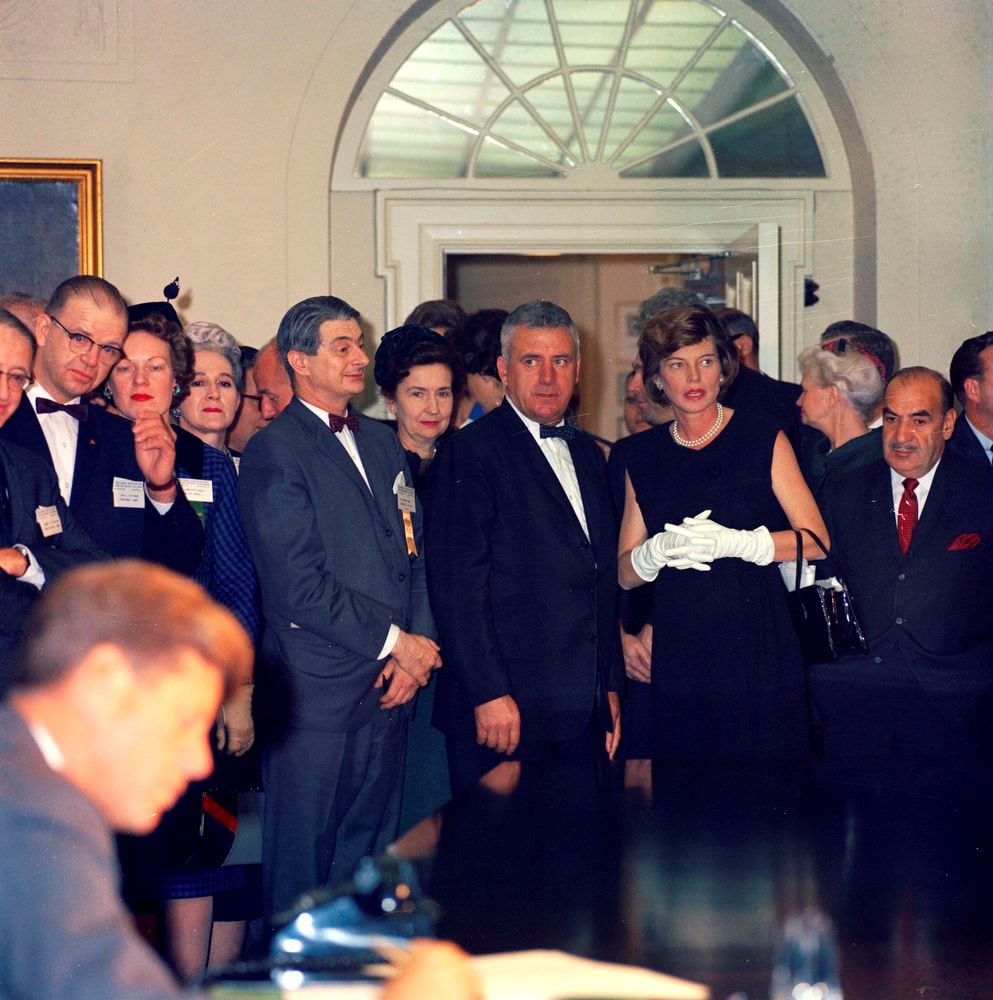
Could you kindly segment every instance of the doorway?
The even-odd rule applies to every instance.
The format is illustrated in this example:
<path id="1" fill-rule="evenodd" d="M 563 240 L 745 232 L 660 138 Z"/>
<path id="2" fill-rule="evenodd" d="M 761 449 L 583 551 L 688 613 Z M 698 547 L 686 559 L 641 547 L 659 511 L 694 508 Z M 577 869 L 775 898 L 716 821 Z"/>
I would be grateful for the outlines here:
<path id="1" fill-rule="evenodd" d="M 637 338 L 631 331 L 630 320 L 637 314 L 639 303 L 664 287 L 692 288 L 711 305 L 724 304 L 723 255 L 680 253 L 627 254 L 561 253 L 529 254 L 446 254 L 445 296 L 457 300 L 467 313 L 492 307 L 510 310 L 522 303 L 546 298 L 568 310 L 579 330 L 582 346 L 579 421 L 586 430 L 611 441 L 626 434 L 622 417 L 625 379 L 637 352 Z"/>

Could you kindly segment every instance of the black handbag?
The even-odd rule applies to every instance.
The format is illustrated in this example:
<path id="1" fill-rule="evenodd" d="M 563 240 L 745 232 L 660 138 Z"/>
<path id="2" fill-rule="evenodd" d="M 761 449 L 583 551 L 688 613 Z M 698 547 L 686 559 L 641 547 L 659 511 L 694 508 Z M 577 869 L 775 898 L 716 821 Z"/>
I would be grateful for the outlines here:
<path id="1" fill-rule="evenodd" d="M 846 585 L 839 578 L 840 590 L 821 587 L 815 584 L 804 587 L 800 586 L 803 561 L 801 531 L 795 531 L 797 546 L 795 588 L 787 594 L 787 600 L 806 664 L 836 660 L 845 655 L 868 652 L 869 648 Z M 810 529 L 803 529 L 814 541 L 827 557 L 827 551 L 821 540 Z"/>

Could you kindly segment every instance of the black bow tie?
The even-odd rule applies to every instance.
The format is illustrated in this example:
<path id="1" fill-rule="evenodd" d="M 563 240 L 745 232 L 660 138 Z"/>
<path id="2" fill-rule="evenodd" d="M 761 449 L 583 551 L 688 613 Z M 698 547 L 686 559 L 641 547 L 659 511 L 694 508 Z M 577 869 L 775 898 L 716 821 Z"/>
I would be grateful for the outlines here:
<path id="1" fill-rule="evenodd" d="M 580 432 L 578 429 L 571 425 L 567 424 L 556 426 L 550 426 L 542 424 L 540 427 L 540 436 L 542 439 L 547 438 L 560 438 L 568 442 L 577 438 Z"/>
<path id="2" fill-rule="evenodd" d="M 41 414 L 60 412 L 64 412 L 81 422 L 87 421 L 89 413 L 89 404 L 81 403 L 63 404 L 41 396 L 36 399 L 36 413 Z"/>
<path id="3" fill-rule="evenodd" d="M 336 434 L 341 432 L 343 428 L 347 427 L 354 432 L 358 431 L 360 426 L 358 417 L 354 414 L 349 414 L 343 417 L 335 414 L 328 413 L 329 423 L 332 430 Z"/>

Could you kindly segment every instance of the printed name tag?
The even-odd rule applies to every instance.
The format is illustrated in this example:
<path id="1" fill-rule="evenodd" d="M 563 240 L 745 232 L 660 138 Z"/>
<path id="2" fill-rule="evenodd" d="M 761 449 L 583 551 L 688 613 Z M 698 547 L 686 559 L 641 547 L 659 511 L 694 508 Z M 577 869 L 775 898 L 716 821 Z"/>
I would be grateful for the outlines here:
<path id="1" fill-rule="evenodd" d="M 40 506 L 36 508 L 35 517 L 44 537 L 47 538 L 62 533 L 63 529 L 57 508 L 54 506 Z"/>
<path id="2" fill-rule="evenodd" d="M 416 511 L 416 505 L 415 492 L 414 488 L 405 485 L 403 473 L 399 473 L 393 485 L 393 491 L 397 497 L 398 509 L 412 513 Z"/>
<path id="3" fill-rule="evenodd" d="M 145 504 L 144 482 L 131 480 L 119 477 L 115 477 L 113 481 L 113 502 L 115 508 L 144 508 Z"/>
<path id="4" fill-rule="evenodd" d="M 187 499 L 191 502 L 199 501 L 213 503 L 213 485 L 211 480 L 207 479 L 196 479 L 183 477 L 179 479 L 179 483 Z"/>

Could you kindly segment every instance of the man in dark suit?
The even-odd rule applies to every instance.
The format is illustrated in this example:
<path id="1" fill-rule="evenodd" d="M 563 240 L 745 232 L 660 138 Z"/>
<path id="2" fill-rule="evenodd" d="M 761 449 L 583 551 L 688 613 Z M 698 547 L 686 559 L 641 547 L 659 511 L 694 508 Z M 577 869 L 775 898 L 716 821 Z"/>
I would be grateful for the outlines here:
<path id="1" fill-rule="evenodd" d="M 362 391 L 367 360 L 357 311 L 340 299 L 321 295 L 294 305 L 281 320 L 276 343 L 296 393 L 287 408 L 250 442 L 241 463 L 239 499 L 261 585 L 265 624 L 255 700 L 267 798 L 263 834 L 264 907 L 270 920 L 290 906 L 303 891 L 349 879 L 361 856 L 381 851 L 397 834 L 407 717 L 405 706 L 440 662 L 425 588 L 420 516 L 404 455 L 394 431 L 349 409 L 349 400 Z"/>
<path id="2" fill-rule="evenodd" d="M 77 276 L 59 284 L 45 310 L 36 319 L 34 334 L 38 344 L 33 373 L 34 383 L 0 432 L 2 438 L 36 453 L 54 472 L 64 501 L 96 544 L 113 557 L 139 556 L 185 573 L 192 573 L 200 562 L 204 534 L 197 515 L 178 488 L 175 473 L 175 435 L 164 418 L 154 413 L 129 423 L 83 401 L 83 397 L 101 384 L 121 355 L 128 327 L 127 308 L 117 288 L 94 276 Z"/>
<path id="3" fill-rule="evenodd" d="M 54 582 L 61 572 L 74 565 L 105 557 L 78 525 L 59 494 L 53 474 L 41 459 L 24 449 L 0 440 L 0 694 L 7 688 L 12 662 L 13 647 L 22 633 L 27 616 L 44 587 Z M 0 309 L 0 428 L 4 425 L 19 403 L 24 388 L 29 382 L 35 347 L 33 337 L 18 319 L 6 310 Z"/>
<path id="4" fill-rule="evenodd" d="M 616 526 L 602 456 L 593 439 L 562 420 L 579 378 L 579 344 L 575 327 L 566 310 L 545 301 L 519 307 L 505 321 L 498 370 L 508 393 L 502 405 L 452 437 L 439 452 L 427 525 L 429 587 L 447 665 L 439 677 L 433 723 L 445 732 L 454 791 L 467 786 L 496 764 L 510 757 L 614 756 L 620 732 L 619 693 L 622 682 L 616 611 Z"/>
<path id="5" fill-rule="evenodd" d="M 950 367 L 950 379 L 952 387 L 962 407 L 962 413 L 957 420 L 949 445 L 950 451 L 973 463 L 985 473 L 993 475 L 993 385 L 993 330 L 965 340 L 953 355 Z"/>
<path id="6" fill-rule="evenodd" d="M 35 608 L 9 700 L 0 705 L 0 839 L 5 853 L 0 878 L 0 996 L 16 997 L 176 1000 L 185 996 L 169 971 L 136 930 L 118 894 L 119 873 L 111 830 L 148 833 L 192 780 L 205 778 L 213 767 L 210 745 L 223 690 L 233 694 L 251 677 L 251 642 L 230 613 L 209 599 L 197 585 L 159 567 L 133 560 L 73 569 L 48 590 Z"/>
<path id="7" fill-rule="evenodd" d="M 814 706 L 822 727 L 826 753 L 842 755 L 954 755 L 988 751 L 993 730 L 993 496 L 983 472 L 945 447 L 955 423 L 951 387 L 939 373 L 916 367 L 898 371 L 887 388 L 883 411 L 884 459 L 832 480 L 825 489 L 824 513 L 832 543 L 830 565 L 847 583 L 869 644 L 869 653 L 811 667 L 810 683 Z"/>
<path id="8" fill-rule="evenodd" d="M 802 390 L 798 384 L 774 378 L 762 372 L 759 363 L 759 331 L 752 317 L 739 309 L 723 308 L 716 311 L 737 351 L 739 362 L 739 370 L 724 398 L 724 404 L 734 409 L 759 409 L 769 414 L 783 430 L 798 456 L 807 430 L 801 424 L 797 402 Z"/>

